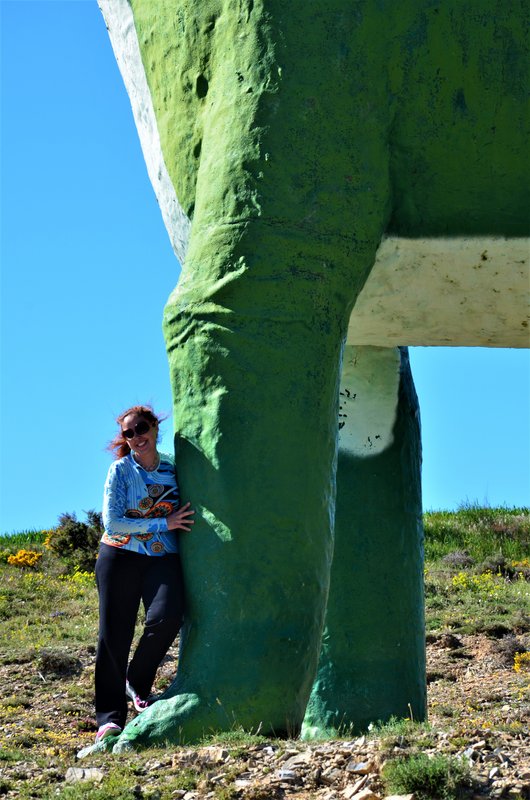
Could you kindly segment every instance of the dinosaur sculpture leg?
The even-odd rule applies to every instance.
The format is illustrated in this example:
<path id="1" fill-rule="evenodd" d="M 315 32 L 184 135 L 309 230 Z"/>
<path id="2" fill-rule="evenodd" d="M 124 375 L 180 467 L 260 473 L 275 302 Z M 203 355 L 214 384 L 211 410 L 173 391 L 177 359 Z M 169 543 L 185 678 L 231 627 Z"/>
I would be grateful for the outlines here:
<path id="1" fill-rule="evenodd" d="M 135 25 L 154 106 L 167 169 L 181 204 L 193 221 L 180 283 L 166 305 L 164 324 L 174 399 L 177 465 L 183 494 L 198 511 L 193 532 L 181 538 L 189 606 L 189 623 L 175 684 L 163 698 L 126 727 L 118 746 L 196 740 L 213 730 L 231 729 L 235 724 L 268 732 L 296 734 L 300 729 L 317 666 L 331 567 L 340 361 L 350 309 L 371 267 L 390 211 L 388 141 L 390 101 L 383 81 L 367 103 L 364 93 L 365 69 L 378 74 L 386 50 L 383 40 L 375 48 L 362 29 L 377 23 L 372 17 L 361 20 L 354 8 L 323 6 L 307 18 L 305 2 L 285 3 L 178 2 L 131 0 Z M 298 46 L 304 28 L 304 50 Z"/>
<path id="2" fill-rule="evenodd" d="M 334 557 L 324 636 L 318 672 L 302 729 L 306 738 L 365 728 L 369 723 L 394 716 L 424 720 L 426 709 L 424 633 L 422 508 L 420 480 L 421 452 L 418 404 L 406 350 L 348 346 L 345 352 L 341 400 Z"/>
<path id="3" fill-rule="evenodd" d="M 195 277 L 188 294 L 171 303 L 166 310 L 166 331 L 175 399 L 176 449 L 183 496 L 191 499 L 199 517 L 192 533 L 183 540 L 183 555 L 189 602 L 189 626 L 176 683 L 165 697 L 127 727 L 123 738 L 137 742 L 197 740 L 209 731 L 229 729 L 235 725 L 281 734 L 298 734 L 317 666 L 332 554 L 335 440 L 343 309 L 332 305 L 314 285 L 319 261 L 296 236 L 296 256 L 285 260 L 281 252 L 293 242 L 280 241 L 259 223 L 250 235 L 239 226 L 227 226 L 200 237 L 196 263 L 217 271 L 213 279 Z M 240 266 L 228 280 L 222 274 L 231 259 Z M 291 266 L 295 277 L 284 277 Z"/>

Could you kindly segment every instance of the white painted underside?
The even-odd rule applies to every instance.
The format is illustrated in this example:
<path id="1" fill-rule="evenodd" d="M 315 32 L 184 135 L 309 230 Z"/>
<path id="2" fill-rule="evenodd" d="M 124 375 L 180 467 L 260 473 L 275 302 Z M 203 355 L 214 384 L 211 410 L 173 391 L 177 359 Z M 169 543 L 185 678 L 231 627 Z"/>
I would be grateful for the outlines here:
<path id="1" fill-rule="evenodd" d="M 97 0 L 104 17 L 115 56 L 130 100 L 134 118 L 148 172 L 174 252 L 181 264 L 184 260 L 189 240 L 190 222 L 178 201 L 164 161 L 153 105 L 141 56 L 132 10 L 127 0 Z"/>
<path id="2" fill-rule="evenodd" d="M 378 250 L 375 264 L 355 305 L 350 318 L 347 340 L 349 344 L 389 347 L 400 345 L 419 346 L 468 346 L 530 348 L 530 240 L 522 238 L 505 239 L 500 237 L 482 238 L 410 239 L 387 237 L 382 242 Z"/>

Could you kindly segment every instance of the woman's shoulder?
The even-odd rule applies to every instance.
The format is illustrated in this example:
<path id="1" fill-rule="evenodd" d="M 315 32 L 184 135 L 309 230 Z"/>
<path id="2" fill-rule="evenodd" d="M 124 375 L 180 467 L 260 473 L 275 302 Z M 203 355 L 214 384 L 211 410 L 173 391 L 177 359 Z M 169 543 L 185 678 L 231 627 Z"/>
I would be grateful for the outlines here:
<path id="1" fill-rule="evenodd" d="M 172 466 L 174 466 L 174 456 L 171 454 L 159 452 L 160 460 L 160 464 L 164 463 L 168 463 Z"/>
<path id="2" fill-rule="evenodd" d="M 117 474 L 123 474 L 127 472 L 131 467 L 132 458 L 130 454 L 129 454 L 121 458 L 115 459 L 111 464 L 108 471 L 108 475 Z"/>

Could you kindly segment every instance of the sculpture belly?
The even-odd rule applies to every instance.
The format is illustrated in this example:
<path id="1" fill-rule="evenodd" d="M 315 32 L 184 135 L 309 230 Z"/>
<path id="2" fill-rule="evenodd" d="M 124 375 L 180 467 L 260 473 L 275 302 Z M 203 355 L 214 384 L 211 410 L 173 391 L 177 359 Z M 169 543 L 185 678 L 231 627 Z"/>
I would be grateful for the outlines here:
<path id="1" fill-rule="evenodd" d="M 390 236 L 383 239 L 378 251 L 375 263 L 352 311 L 348 329 L 348 344 L 387 347 L 403 345 L 426 346 L 530 347 L 530 241 L 525 238 L 481 237 L 409 238 Z"/>

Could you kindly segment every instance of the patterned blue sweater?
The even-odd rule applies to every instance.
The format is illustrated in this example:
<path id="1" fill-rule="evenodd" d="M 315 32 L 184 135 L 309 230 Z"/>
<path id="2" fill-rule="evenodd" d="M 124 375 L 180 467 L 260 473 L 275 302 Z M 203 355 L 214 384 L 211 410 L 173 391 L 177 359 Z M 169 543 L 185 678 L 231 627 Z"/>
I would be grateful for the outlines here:
<path id="1" fill-rule="evenodd" d="M 175 474 L 173 458 L 166 454 L 160 454 L 160 464 L 156 470 L 148 471 L 141 467 L 130 454 L 113 462 L 109 470 L 104 488 L 103 511 L 103 520 L 105 531 L 101 540 L 105 544 L 152 556 L 162 556 L 168 553 L 178 553 L 178 531 L 169 531 L 165 517 L 179 508 L 179 491 Z"/>

